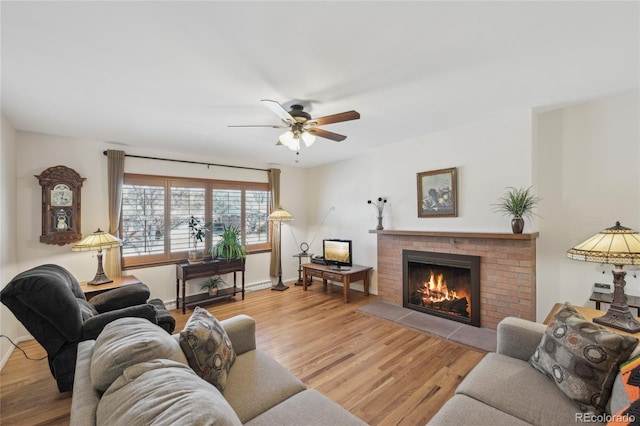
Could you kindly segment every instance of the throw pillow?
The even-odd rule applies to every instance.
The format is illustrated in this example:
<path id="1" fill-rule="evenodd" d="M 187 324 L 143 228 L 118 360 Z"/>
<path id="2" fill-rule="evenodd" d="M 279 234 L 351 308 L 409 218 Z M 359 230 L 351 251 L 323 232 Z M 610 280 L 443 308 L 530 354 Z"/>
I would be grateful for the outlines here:
<path id="1" fill-rule="evenodd" d="M 100 400 L 96 412 L 96 425 L 161 425 L 238 426 L 242 423 L 231 406 L 214 386 L 197 377 L 193 370 L 186 365 L 162 359 L 140 363 L 127 368 L 119 378 L 109 387 Z"/>
<path id="2" fill-rule="evenodd" d="M 236 358 L 236 354 L 226 332 L 218 320 L 203 308 L 197 307 L 180 334 L 179 341 L 191 367 L 198 375 L 215 386 L 223 393 L 229 371 Z"/>
<path id="3" fill-rule="evenodd" d="M 623 362 L 627 360 L 638 343 L 638 339 L 610 331 L 588 320 L 567 301 L 553 318 L 547 328 L 539 345 L 530 360 L 532 366 L 554 380 L 559 389 L 577 404 L 582 411 L 597 414 L 604 413 L 619 366 Z"/>
<path id="4" fill-rule="evenodd" d="M 625 363 L 620 368 L 620 378 L 624 391 L 624 397 L 626 401 L 622 408 L 614 410 L 614 403 L 611 404 L 613 414 L 609 420 L 606 426 L 625 426 L 633 424 L 638 424 L 636 419 L 640 419 L 640 356 L 637 356 Z M 622 397 L 617 398 L 622 400 Z"/>
<path id="5" fill-rule="evenodd" d="M 91 361 L 90 376 L 93 387 L 101 391 L 106 390 L 121 374 L 127 368 L 135 364 L 156 359 L 171 359 L 187 365 L 187 361 L 177 341 L 163 329 L 143 318 L 125 317 L 114 321 L 106 325 L 96 340 Z"/>

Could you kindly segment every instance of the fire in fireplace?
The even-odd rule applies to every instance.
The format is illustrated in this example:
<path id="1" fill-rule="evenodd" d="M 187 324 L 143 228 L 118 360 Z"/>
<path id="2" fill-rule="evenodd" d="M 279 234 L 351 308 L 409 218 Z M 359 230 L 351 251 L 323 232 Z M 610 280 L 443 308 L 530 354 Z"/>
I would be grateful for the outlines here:
<path id="1" fill-rule="evenodd" d="M 480 276 L 480 257 L 452 254 L 403 250 L 403 306 L 414 310 L 447 318 L 479 327 L 480 323 L 479 288 Z"/>

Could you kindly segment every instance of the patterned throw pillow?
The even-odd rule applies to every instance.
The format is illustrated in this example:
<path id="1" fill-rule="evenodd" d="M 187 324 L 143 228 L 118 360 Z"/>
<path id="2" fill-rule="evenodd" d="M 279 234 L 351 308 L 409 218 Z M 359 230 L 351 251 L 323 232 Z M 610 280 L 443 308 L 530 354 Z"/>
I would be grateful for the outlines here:
<path id="1" fill-rule="evenodd" d="M 575 402 L 582 411 L 600 414 L 604 412 L 620 364 L 626 361 L 638 343 L 635 337 L 614 333 L 588 320 L 567 302 L 553 318 L 548 326 L 538 347 L 529 362 L 532 366 L 554 380 L 559 389 Z"/>
<path id="2" fill-rule="evenodd" d="M 617 412 L 613 414 L 607 423 L 607 426 L 627 426 L 639 423 L 635 420 L 640 420 L 640 355 L 626 362 L 620 367 L 621 379 L 627 397 L 630 402 Z M 612 408 L 613 411 L 613 403 Z"/>
<path id="3" fill-rule="evenodd" d="M 231 341 L 219 321 L 206 310 L 197 306 L 185 327 L 180 333 L 179 343 L 188 360 L 190 367 L 201 377 L 218 388 L 223 393 L 229 371 L 236 359 L 236 354 L 232 347 Z"/>

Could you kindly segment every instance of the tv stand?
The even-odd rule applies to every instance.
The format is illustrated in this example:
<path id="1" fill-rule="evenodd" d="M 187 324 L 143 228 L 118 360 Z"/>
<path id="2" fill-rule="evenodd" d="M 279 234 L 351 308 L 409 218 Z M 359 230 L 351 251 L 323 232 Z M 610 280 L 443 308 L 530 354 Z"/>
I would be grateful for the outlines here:
<path id="1" fill-rule="evenodd" d="M 369 273 L 373 267 L 358 265 L 353 265 L 348 269 L 334 269 L 330 266 L 313 263 L 306 263 L 302 265 L 303 271 L 303 290 L 307 292 L 308 281 L 311 276 L 322 278 L 325 291 L 329 280 L 343 283 L 343 295 L 345 303 L 349 303 L 349 292 L 351 283 L 363 280 L 364 284 L 364 295 L 369 296 Z"/>

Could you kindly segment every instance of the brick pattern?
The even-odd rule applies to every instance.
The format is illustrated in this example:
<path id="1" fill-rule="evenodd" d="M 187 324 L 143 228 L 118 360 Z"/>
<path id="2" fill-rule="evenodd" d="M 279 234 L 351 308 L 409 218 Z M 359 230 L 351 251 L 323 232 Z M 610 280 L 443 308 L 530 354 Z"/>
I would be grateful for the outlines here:
<path id="1" fill-rule="evenodd" d="M 384 301 L 402 306 L 402 249 L 480 256 L 480 315 L 481 327 L 496 329 L 499 321 L 508 316 L 513 316 L 535 321 L 536 315 L 536 239 L 485 238 L 474 236 L 469 238 L 457 236 L 453 238 L 442 236 L 408 235 L 377 234 L 377 248 L 378 252 L 377 269 L 378 295 Z"/>

